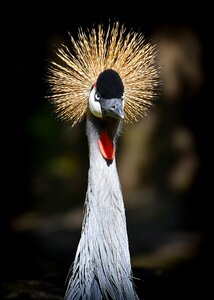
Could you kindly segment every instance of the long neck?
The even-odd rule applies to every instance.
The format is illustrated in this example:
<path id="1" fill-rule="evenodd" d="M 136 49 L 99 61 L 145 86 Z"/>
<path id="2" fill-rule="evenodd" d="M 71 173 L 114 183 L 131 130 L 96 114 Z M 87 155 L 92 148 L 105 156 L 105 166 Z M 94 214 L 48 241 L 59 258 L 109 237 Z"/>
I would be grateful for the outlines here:
<path id="1" fill-rule="evenodd" d="M 130 257 L 128 243 L 125 214 L 124 205 L 119 181 L 116 166 L 115 159 L 109 163 L 102 155 L 98 147 L 98 140 L 100 136 L 100 130 L 103 125 L 98 123 L 93 117 L 87 119 L 87 133 L 89 145 L 90 161 L 90 166 L 88 178 L 88 187 L 86 197 L 84 218 L 81 237 L 78 247 L 66 295 L 66 299 L 92 299 L 96 300 L 100 299 L 128 299 L 126 300 L 138 299 L 132 285 Z M 110 130 L 113 132 L 113 139 L 115 144 L 118 127 L 114 130 Z"/>

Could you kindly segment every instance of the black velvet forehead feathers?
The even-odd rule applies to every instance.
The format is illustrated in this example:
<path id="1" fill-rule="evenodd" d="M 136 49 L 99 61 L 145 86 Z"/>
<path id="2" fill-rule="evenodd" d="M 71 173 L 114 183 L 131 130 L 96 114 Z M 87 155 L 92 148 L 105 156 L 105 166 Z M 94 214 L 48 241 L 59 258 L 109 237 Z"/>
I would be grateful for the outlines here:
<path id="1" fill-rule="evenodd" d="M 99 76 L 96 83 L 96 88 L 98 92 L 102 97 L 106 99 L 115 98 L 120 98 L 123 96 L 124 90 L 124 86 L 122 80 L 117 72 L 112 69 L 108 69 L 104 71 L 99 75 Z"/>

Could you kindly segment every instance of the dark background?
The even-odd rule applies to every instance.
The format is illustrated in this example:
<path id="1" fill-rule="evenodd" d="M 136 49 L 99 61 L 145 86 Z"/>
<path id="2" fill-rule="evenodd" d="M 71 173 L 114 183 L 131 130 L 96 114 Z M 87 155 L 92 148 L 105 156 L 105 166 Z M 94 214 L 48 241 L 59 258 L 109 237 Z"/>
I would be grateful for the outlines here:
<path id="1" fill-rule="evenodd" d="M 88 158 L 87 147 L 83 123 L 71 131 L 69 125 L 56 120 L 53 108 L 45 98 L 47 87 L 45 79 L 48 61 L 54 58 L 54 52 L 61 42 L 68 42 L 67 31 L 75 35 L 78 26 L 89 27 L 95 23 L 106 22 L 110 19 L 124 22 L 128 28 L 140 29 L 148 40 L 162 28 L 172 29 L 173 33 L 181 28 L 194 33 L 200 45 L 200 60 L 203 80 L 196 92 L 188 94 L 190 101 L 176 102 L 175 107 L 164 105 L 164 96 L 160 97 L 160 112 L 176 113 L 194 137 L 194 145 L 199 164 L 192 185 L 178 198 L 189 199 L 188 204 L 178 208 L 179 221 L 172 228 L 200 233 L 200 241 L 196 253 L 190 255 L 189 259 L 178 262 L 169 267 L 156 264 L 134 267 L 134 276 L 145 279 L 139 284 L 139 295 L 143 290 L 144 299 L 154 299 L 158 296 L 167 299 L 184 299 L 200 295 L 204 300 L 210 288 L 210 274 L 212 258 L 210 248 L 211 224 L 212 216 L 211 211 L 212 191 L 208 191 L 211 184 L 208 168 L 211 164 L 210 142 L 212 138 L 211 122 L 212 102 L 212 95 L 209 87 L 213 85 L 210 79 L 211 69 L 211 43 L 212 39 L 210 10 L 208 6 L 195 4 L 187 8 L 186 3 L 174 2 L 169 5 L 122 3 L 117 9 L 114 3 L 82 3 L 68 4 L 61 2 L 49 6 L 34 4 L 11 6 L 5 13 L 6 18 L 3 30 L 6 34 L 6 39 L 1 41 L 7 53 L 6 59 L 2 56 L 2 61 L 6 61 L 7 67 L 6 84 L 3 88 L 2 102 L 4 105 L 2 109 L 2 147 L 5 153 L 2 157 L 3 167 L 3 190 L 1 200 L 1 275 L 1 299 L 47 299 L 61 299 L 64 292 L 64 284 L 68 269 L 73 259 L 80 234 L 79 217 L 77 209 L 83 205 L 87 181 Z M 138 222 L 134 224 L 135 212 L 127 207 L 127 219 L 130 224 L 131 253 L 138 254 L 144 251 L 148 253 L 162 243 L 161 234 L 169 229 L 167 222 L 160 233 L 147 224 L 142 240 L 133 238 L 141 231 Z M 74 208 L 73 217 L 78 219 L 72 230 L 61 224 L 67 224 L 63 218 L 69 218 L 65 213 Z M 164 184 L 157 181 L 158 190 L 163 191 L 170 199 L 170 193 L 165 193 Z M 166 129 L 170 123 L 163 123 L 160 131 Z M 160 239 L 148 239 L 149 232 Z M 170 208 L 167 208 L 166 217 L 170 215 Z M 154 222 L 163 222 L 157 218 Z M 153 134 L 159 136 L 158 130 Z M 56 156 L 61 157 L 54 162 Z M 172 196 L 177 199 L 177 193 Z"/>

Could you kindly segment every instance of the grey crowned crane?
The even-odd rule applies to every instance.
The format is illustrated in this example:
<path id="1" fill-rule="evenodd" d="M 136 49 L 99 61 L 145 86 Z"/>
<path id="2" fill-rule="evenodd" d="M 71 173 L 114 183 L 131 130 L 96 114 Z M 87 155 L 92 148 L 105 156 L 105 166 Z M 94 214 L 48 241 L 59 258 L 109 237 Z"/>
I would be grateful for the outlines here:
<path id="1" fill-rule="evenodd" d="M 56 106 L 56 111 L 62 119 L 67 119 L 74 125 L 86 118 L 86 129 L 89 146 L 89 161 L 88 186 L 86 194 L 84 217 L 81 236 L 69 277 L 65 300 L 90 299 L 94 300 L 109 299 L 117 299 L 126 300 L 138 299 L 133 283 L 123 198 L 117 171 L 115 157 L 116 143 L 123 122 L 133 122 L 145 115 L 156 95 L 159 83 L 159 70 L 156 65 L 157 50 L 155 46 L 145 42 L 142 34 L 128 30 L 117 22 L 106 26 L 100 25 L 84 32 L 80 27 L 76 40 L 71 36 L 71 51 L 64 44 L 57 51 L 59 62 L 52 62 L 49 67 L 49 80 L 51 91 L 50 101 Z"/>

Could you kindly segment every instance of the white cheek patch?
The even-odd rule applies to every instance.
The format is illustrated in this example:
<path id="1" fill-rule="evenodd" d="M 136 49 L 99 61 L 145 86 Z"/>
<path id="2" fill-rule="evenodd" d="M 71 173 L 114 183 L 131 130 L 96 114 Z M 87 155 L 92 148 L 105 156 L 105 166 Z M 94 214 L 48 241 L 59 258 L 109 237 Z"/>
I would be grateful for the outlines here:
<path id="1" fill-rule="evenodd" d="M 125 95 L 123 93 L 122 100 L 123 98 L 122 105 L 124 111 L 125 103 Z"/>
<path id="2" fill-rule="evenodd" d="M 95 101 L 95 96 L 96 88 L 94 87 L 91 92 L 89 96 L 89 109 L 94 116 L 101 118 L 103 117 L 100 104 L 99 101 Z"/>

